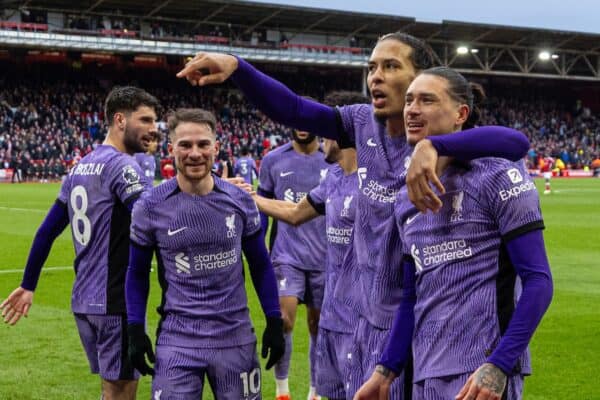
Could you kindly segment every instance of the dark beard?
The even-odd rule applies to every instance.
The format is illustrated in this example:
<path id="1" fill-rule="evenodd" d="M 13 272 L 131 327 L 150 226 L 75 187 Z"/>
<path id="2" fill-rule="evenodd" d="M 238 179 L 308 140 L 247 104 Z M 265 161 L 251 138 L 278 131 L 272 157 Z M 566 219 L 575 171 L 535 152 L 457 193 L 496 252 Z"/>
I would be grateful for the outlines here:
<path id="1" fill-rule="evenodd" d="M 141 153 L 145 153 L 148 149 L 144 147 L 141 141 L 138 141 L 137 136 L 131 131 L 127 125 L 126 125 L 123 138 L 123 144 L 128 154 Z"/>
<path id="2" fill-rule="evenodd" d="M 297 136 L 295 132 L 293 134 L 293 140 L 297 143 L 303 145 L 305 145 L 313 142 L 316 138 L 317 137 L 313 134 L 309 134 L 306 139 L 301 139 Z"/>

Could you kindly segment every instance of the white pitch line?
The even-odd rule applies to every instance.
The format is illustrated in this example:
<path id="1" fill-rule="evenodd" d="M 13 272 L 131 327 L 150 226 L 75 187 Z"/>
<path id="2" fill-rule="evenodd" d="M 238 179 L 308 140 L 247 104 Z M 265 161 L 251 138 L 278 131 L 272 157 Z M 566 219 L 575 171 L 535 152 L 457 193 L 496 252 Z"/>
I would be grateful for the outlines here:
<path id="1" fill-rule="evenodd" d="M 59 266 L 57 267 L 46 267 L 42 268 L 42 272 L 49 271 L 71 270 L 74 268 L 71 266 Z M 24 267 L 20 269 L 14 269 L 0 270 L 0 274 L 19 273 L 24 271 Z"/>
<path id="2" fill-rule="evenodd" d="M 42 213 L 47 213 L 48 211 L 49 210 L 34 209 L 24 208 L 20 208 L 6 207 L 0 206 L 0 210 L 13 211 L 27 212 Z"/>

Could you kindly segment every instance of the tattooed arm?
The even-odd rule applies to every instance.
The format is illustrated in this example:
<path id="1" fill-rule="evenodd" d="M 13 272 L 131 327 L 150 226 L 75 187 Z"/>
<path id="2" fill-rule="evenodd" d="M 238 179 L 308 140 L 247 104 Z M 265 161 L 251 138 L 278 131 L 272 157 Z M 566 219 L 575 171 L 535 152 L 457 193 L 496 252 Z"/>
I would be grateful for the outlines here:
<path id="1" fill-rule="evenodd" d="M 507 378 L 503 371 L 491 363 L 485 363 L 480 367 L 470 376 L 465 384 L 455 398 L 457 400 L 500 400 L 507 384 Z"/>

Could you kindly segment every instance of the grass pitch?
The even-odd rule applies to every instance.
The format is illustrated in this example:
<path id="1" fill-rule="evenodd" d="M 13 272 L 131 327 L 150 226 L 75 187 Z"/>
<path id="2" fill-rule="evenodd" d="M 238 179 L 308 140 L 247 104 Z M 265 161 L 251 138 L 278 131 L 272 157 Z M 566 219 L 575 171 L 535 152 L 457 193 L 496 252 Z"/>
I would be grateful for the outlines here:
<path id="1" fill-rule="evenodd" d="M 524 399 L 600 399 L 596 381 L 600 342 L 596 339 L 600 329 L 600 250 L 598 230 L 600 226 L 600 179 L 555 179 L 552 183 L 554 193 L 541 198 L 546 227 L 545 238 L 553 274 L 555 288 L 553 301 L 531 344 L 534 374 L 526 380 Z M 15 327 L 0 325 L 0 400 L 38 400 L 99 399 L 99 378 L 88 373 L 87 361 L 81 347 L 70 308 L 70 290 L 73 279 L 72 262 L 74 254 L 69 231 L 67 229 L 56 241 L 38 285 L 29 318 L 21 320 Z M 0 299 L 4 299 L 20 283 L 22 271 L 33 236 L 58 192 L 58 184 L 1 184 L 0 192 Z M 294 348 L 290 377 L 292 395 L 297 399 L 305 398 L 308 388 L 308 336 L 304 306 L 300 307 L 294 335 Z M 253 287 L 248 284 L 249 306 L 260 339 L 265 324 Z M 158 319 L 154 310 L 159 301 L 160 290 L 154 276 L 148 309 L 150 333 L 154 330 Z M 263 371 L 263 398 L 274 399 L 274 386 L 272 372 Z M 150 399 L 150 378 L 141 378 L 138 399 Z M 204 398 L 212 399 L 207 386 Z M 541 193 L 542 182 L 537 182 Z"/>

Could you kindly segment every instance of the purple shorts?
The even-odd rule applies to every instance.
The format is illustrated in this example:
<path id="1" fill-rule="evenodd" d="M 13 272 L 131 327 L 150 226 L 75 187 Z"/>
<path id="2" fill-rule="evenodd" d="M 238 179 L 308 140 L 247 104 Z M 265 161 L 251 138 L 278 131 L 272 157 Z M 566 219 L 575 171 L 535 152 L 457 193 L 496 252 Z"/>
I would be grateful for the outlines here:
<path id="1" fill-rule="evenodd" d="M 371 325 L 365 318 L 361 316 L 353 335 L 352 346 L 348 358 L 349 380 L 346 386 L 346 390 L 348 398 L 352 398 L 361 386 L 365 382 L 370 378 L 375 368 L 381 357 L 381 353 L 387 341 L 389 330 L 380 329 Z M 405 399 L 404 374 L 403 372 L 400 376 L 395 379 L 391 387 L 389 400 L 401 400 Z M 416 400 L 420 397 L 412 397 Z"/>
<path id="2" fill-rule="evenodd" d="M 321 309 L 325 285 L 325 272 L 316 270 L 303 270 L 290 265 L 281 264 L 275 267 L 275 271 L 279 290 L 279 297 L 284 297 L 289 296 L 298 298 L 300 302 L 305 304 L 309 307 L 317 309 Z"/>
<path id="3" fill-rule="evenodd" d="M 78 329 L 80 338 L 88 359 L 92 374 L 99 374 L 103 380 L 132 380 L 139 379 L 139 373 L 135 371 L 129 361 L 127 354 L 126 315 L 100 315 L 82 314 L 74 313 L 75 319 Z"/>
<path id="4" fill-rule="evenodd" d="M 204 378 L 206 377 L 216 399 L 225 400 L 256 400 L 261 399 L 261 372 L 256 350 L 256 344 L 252 343 L 243 346 L 224 348 L 188 348 L 158 345 L 156 351 L 155 375 L 152 384 L 152 398 L 163 400 L 196 400 L 201 399 L 204 386 Z"/>
<path id="5" fill-rule="evenodd" d="M 316 382 L 317 393 L 322 396 L 332 399 L 353 399 L 346 392 L 346 386 L 349 382 L 348 358 L 352 345 L 352 333 L 341 333 L 319 328 L 317 340 L 317 353 L 315 362 L 317 371 Z"/>
<path id="6" fill-rule="evenodd" d="M 416 399 L 440 400 L 453 399 L 462 388 L 472 373 L 463 374 L 436 378 L 431 378 L 416 382 L 413 386 L 413 398 Z M 521 400 L 522 396 L 524 379 L 523 375 L 515 375 L 508 378 L 507 382 L 507 386 L 501 400 Z"/>

